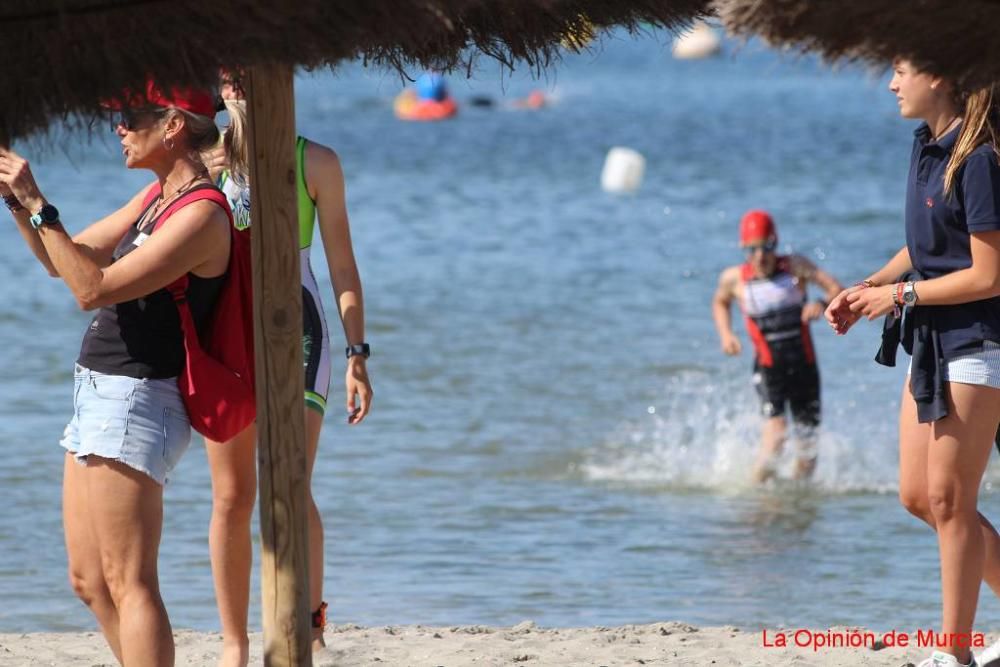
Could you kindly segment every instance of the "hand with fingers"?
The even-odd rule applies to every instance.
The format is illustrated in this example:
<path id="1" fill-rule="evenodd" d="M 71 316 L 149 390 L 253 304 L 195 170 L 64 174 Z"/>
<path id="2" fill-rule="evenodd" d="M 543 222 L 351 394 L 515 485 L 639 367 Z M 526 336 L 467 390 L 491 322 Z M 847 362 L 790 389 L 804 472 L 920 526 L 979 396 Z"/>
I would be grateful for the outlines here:
<path id="1" fill-rule="evenodd" d="M 811 302 L 806 304 L 803 308 L 801 316 L 801 321 L 804 323 L 808 323 L 821 317 L 824 312 L 824 305 L 818 302 Z"/>
<path id="2" fill-rule="evenodd" d="M 3 196 L 14 195 L 23 207 L 33 212 L 41 209 L 45 201 L 36 183 L 28 162 L 12 150 L 0 146 L 0 182 L 9 192 Z"/>
<path id="3" fill-rule="evenodd" d="M 739 355 L 741 351 L 741 344 L 738 338 L 734 335 L 730 333 L 730 334 L 722 338 L 721 344 L 722 350 L 726 355 L 733 356 Z"/>
<path id="4" fill-rule="evenodd" d="M 214 147 L 202 153 L 201 156 L 202 160 L 205 165 L 212 180 L 216 181 L 221 173 L 229 167 L 224 146 L 220 143 Z"/>
<path id="5" fill-rule="evenodd" d="M 850 310 L 855 314 L 856 318 L 865 317 L 870 321 L 892 312 L 898 307 L 894 298 L 896 290 L 895 284 L 877 287 L 871 287 L 859 290 L 850 294 L 846 297 Z"/>
<path id="6" fill-rule="evenodd" d="M 373 395 L 373 391 L 368 376 L 364 357 L 357 355 L 349 358 L 346 376 L 346 389 L 347 399 L 346 403 L 348 414 L 348 423 L 352 425 L 360 423 L 369 413 Z"/>
<path id="7" fill-rule="evenodd" d="M 856 285 L 843 290 L 830 302 L 825 311 L 824 315 L 828 323 L 837 335 L 845 335 L 850 328 L 860 319 L 860 314 L 854 312 L 850 307 L 849 296 L 867 288 L 863 285 Z"/>

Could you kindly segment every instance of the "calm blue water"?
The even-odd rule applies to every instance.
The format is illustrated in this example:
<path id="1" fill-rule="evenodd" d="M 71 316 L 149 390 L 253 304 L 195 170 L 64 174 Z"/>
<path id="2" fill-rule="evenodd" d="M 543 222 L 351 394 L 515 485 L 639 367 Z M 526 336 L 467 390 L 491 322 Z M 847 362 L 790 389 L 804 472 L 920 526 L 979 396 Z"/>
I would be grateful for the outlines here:
<path id="1" fill-rule="evenodd" d="M 701 63 L 672 61 L 663 40 L 613 37 L 600 55 L 571 57 L 537 83 L 526 74 L 504 76 L 486 62 L 471 81 L 451 79 L 459 102 L 478 94 L 509 101 L 540 85 L 552 96 L 553 106 L 538 112 L 466 107 L 454 122 L 410 125 L 393 119 L 390 102 L 401 87 L 399 77 L 355 67 L 299 78 L 296 103 L 301 133 L 338 149 L 345 167 L 354 240 L 365 287 L 376 401 L 366 424 L 349 429 L 334 407 L 323 435 L 314 488 L 326 520 L 326 583 L 333 621 L 369 624 L 511 624 L 529 617 L 544 625 L 606 625 L 676 619 L 702 624 L 912 627 L 933 624 L 938 616 L 936 539 L 896 504 L 895 412 L 902 374 L 872 364 L 879 329 L 865 324 L 844 340 L 814 326 L 822 366 L 826 424 L 815 486 L 756 490 L 746 484 L 759 421 L 749 379 L 750 357 L 722 358 L 710 319 L 709 303 L 719 270 L 740 260 L 735 229 L 739 214 L 750 207 L 768 207 L 779 222 L 783 248 L 811 257 L 846 282 L 857 280 L 900 248 L 904 176 L 913 125 L 899 119 L 884 80 L 857 70 L 834 72 L 809 61 L 786 61 L 752 46 Z M 0 512 L 0 631 L 86 630 L 94 624 L 66 585 L 59 507 L 62 454 L 56 443 L 70 412 L 72 363 L 88 316 L 77 312 L 64 284 L 46 278 L 9 224 L 0 231 Z M 177 627 L 217 629 L 207 552 L 210 493 L 203 447 L 194 444 L 169 485 L 161 573 L 168 608 Z M 74 230 L 123 203 L 149 176 L 123 170 L 116 142 L 65 140 L 63 149 L 32 157 L 39 182 Z M 635 197 L 611 197 L 597 187 L 603 157 L 614 144 L 634 147 L 648 158 L 646 181 Z M 987 591 L 980 622 L 995 625 L 1000 607 Z M 319 251 L 314 258 L 331 315 L 330 284 Z M 989 483 L 982 498 L 987 515 L 1000 505 Z M 340 404 L 341 384 L 334 382 L 331 405 Z"/>

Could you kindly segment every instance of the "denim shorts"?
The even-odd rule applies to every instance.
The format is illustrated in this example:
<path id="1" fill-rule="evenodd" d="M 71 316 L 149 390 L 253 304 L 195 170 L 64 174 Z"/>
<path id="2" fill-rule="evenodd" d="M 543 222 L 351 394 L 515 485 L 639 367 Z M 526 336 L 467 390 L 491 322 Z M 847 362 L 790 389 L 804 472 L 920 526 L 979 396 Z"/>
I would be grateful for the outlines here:
<path id="1" fill-rule="evenodd" d="M 73 417 L 66 427 L 60 444 L 82 464 L 89 455 L 115 460 L 147 475 L 162 485 L 189 445 L 191 438 L 191 427 L 175 379 L 141 379 L 101 373 L 76 365 L 75 374 Z"/>

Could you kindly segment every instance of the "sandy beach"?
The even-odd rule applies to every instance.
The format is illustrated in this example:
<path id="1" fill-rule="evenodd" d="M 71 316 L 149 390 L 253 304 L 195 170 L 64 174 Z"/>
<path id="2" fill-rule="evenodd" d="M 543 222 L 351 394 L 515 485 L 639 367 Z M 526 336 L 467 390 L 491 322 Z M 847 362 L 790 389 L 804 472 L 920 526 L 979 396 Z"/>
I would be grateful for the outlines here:
<path id="1" fill-rule="evenodd" d="M 530 620 L 511 627 L 464 626 L 442 627 L 407 626 L 366 628 L 353 625 L 333 626 L 326 631 L 330 652 L 314 663 L 316 667 L 389 666 L 437 667 L 521 665 L 556 666 L 670 665 L 765 666 L 781 664 L 822 666 L 859 665 L 899 667 L 918 662 L 929 654 L 930 649 L 913 647 L 875 650 L 868 648 L 795 647 L 795 630 L 785 630 L 789 646 L 784 648 L 764 646 L 775 641 L 777 631 L 769 632 L 766 643 L 761 631 L 747 632 L 731 627 L 699 627 L 677 622 L 622 626 L 560 629 L 537 628 Z M 116 664 L 99 633 L 48 633 L 14 634 L 0 634 L 0 663 L 5 667 L 61 666 L 110 667 Z M 182 630 L 176 633 L 178 666 L 213 667 L 220 643 L 219 635 Z M 816 636 L 856 636 L 852 629 L 837 628 L 812 632 Z M 261 636 L 253 635 L 251 664 L 261 664 Z M 798 637 L 803 644 L 811 641 L 803 629 Z M 986 641 L 992 641 L 996 636 L 987 634 Z"/>

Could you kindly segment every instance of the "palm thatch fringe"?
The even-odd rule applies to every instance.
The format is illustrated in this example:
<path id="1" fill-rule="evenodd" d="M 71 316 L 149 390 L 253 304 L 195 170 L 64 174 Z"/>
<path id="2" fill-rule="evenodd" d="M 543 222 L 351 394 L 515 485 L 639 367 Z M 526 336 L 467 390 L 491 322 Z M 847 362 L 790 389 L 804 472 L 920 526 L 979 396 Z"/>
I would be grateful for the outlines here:
<path id="1" fill-rule="evenodd" d="M 860 60 L 885 66 L 898 56 L 911 60 L 919 67 L 948 78 L 967 88 L 989 84 L 1000 79 L 1000 1 L 990 0 L 716 0 L 712 5 L 730 32 L 746 36 L 758 34 L 771 44 L 803 51 L 815 51 L 832 60 Z"/>
<path id="2" fill-rule="evenodd" d="M 470 64 L 481 53 L 510 65 L 519 60 L 537 69 L 545 67 L 559 54 L 561 41 L 569 45 L 595 27 L 623 26 L 633 31 L 646 24 L 675 30 L 708 13 L 708 0 L 636 0 L 618 3 L 611 0 L 297 0 L 288 3 L 269 0 L 2 0 L 0 10 L 4 61 L 0 71 L 0 136 L 21 137 L 46 128 L 52 120 L 79 113 L 89 117 L 99 113 L 99 101 L 119 94 L 124 87 L 140 91 L 148 73 L 162 85 L 213 82 L 219 69 L 275 62 L 316 69 L 360 56 L 368 63 L 400 69 L 411 64 L 447 69 Z"/>

